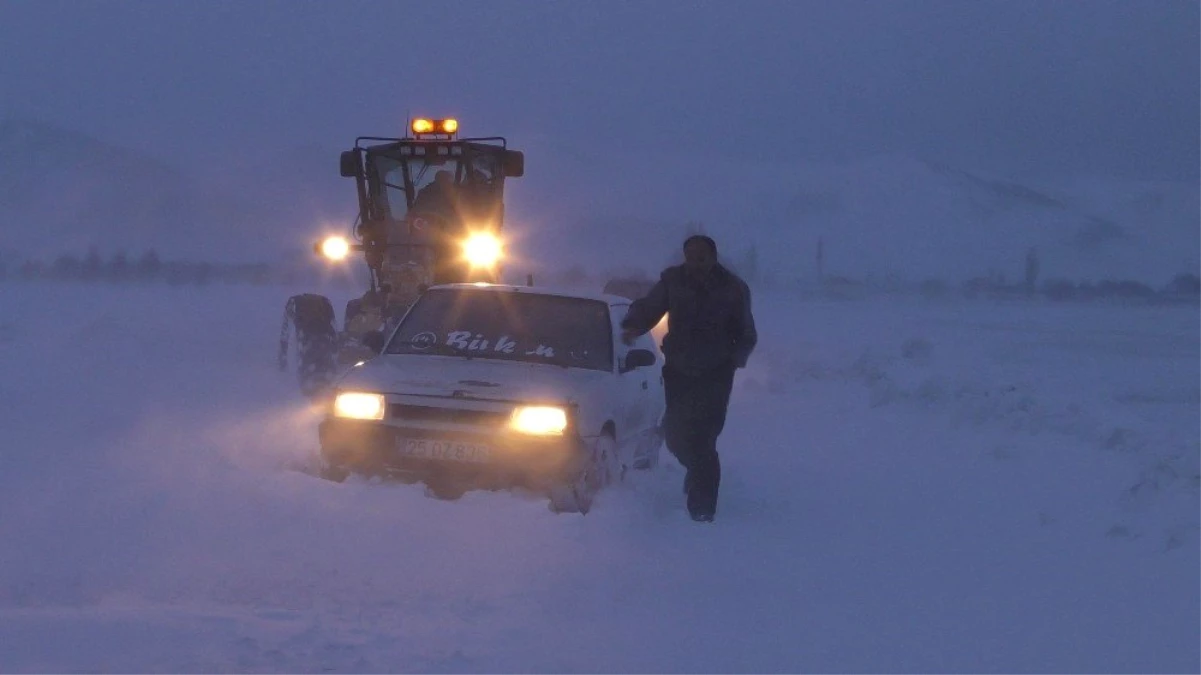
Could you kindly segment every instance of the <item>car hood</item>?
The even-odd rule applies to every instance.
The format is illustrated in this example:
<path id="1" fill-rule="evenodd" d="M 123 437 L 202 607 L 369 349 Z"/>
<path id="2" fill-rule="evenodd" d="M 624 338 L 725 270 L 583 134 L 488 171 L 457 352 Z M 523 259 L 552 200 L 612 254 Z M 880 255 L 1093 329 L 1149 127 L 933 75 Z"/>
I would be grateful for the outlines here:
<path id="1" fill-rule="evenodd" d="M 356 389 L 394 394 L 508 401 L 539 401 L 565 403 L 575 402 L 586 389 L 603 381 L 610 373 L 599 371 L 520 362 L 426 355 L 382 355 L 348 371 L 338 385 L 338 389 Z"/>

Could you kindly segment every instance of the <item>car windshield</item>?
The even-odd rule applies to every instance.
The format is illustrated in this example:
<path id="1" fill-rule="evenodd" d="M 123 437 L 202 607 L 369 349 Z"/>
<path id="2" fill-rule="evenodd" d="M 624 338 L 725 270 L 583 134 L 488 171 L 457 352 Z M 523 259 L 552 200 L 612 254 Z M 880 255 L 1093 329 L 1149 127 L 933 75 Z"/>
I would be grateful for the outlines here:
<path id="1" fill-rule="evenodd" d="M 506 292 L 482 289 L 434 289 L 424 294 L 405 317 L 385 351 L 390 354 L 452 355 L 473 358 L 519 361 L 607 371 L 612 370 L 613 358 L 612 336 L 608 306 L 601 301 L 523 292 Z"/>

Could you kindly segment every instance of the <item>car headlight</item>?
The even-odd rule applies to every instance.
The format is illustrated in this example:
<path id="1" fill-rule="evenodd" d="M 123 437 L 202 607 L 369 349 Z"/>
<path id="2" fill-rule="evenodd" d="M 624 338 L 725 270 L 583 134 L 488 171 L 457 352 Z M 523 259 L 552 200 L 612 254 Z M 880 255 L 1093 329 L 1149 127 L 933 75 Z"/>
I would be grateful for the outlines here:
<path id="1" fill-rule="evenodd" d="M 335 417 L 364 420 L 380 420 L 384 419 L 385 403 L 385 397 L 381 394 L 357 392 L 342 392 L 336 395 L 333 408 Z"/>
<path id="2" fill-rule="evenodd" d="M 512 414 L 510 424 L 512 429 L 521 433 L 535 435 L 562 435 L 567 426 L 567 415 L 564 409 L 551 406 L 523 406 L 515 409 Z"/>

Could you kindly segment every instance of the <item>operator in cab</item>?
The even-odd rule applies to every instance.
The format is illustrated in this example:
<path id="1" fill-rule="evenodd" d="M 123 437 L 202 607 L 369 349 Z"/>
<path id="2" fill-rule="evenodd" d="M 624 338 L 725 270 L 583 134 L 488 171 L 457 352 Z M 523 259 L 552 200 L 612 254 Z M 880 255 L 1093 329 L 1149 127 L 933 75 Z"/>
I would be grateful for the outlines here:
<path id="1" fill-rule="evenodd" d="M 446 170 L 438 170 L 431 183 L 419 191 L 414 201 L 412 212 L 417 215 L 432 215 L 447 221 L 458 221 L 457 189 L 452 171 Z"/>
<path id="2" fill-rule="evenodd" d="M 425 219 L 431 229 L 435 247 L 434 284 L 457 280 L 455 270 L 457 241 L 463 237 L 463 226 L 459 212 L 458 191 L 454 181 L 454 173 L 448 170 L 438 170 L 431 183 L 419 191 L 409 215 L 413 219 Z"/>

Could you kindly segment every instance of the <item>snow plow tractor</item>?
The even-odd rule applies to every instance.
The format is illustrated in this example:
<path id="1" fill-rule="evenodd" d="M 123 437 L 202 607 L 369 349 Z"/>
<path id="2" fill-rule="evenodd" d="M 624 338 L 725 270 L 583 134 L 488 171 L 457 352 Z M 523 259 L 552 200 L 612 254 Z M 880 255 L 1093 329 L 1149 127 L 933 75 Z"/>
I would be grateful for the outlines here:
<path id="1" fill-rule="evenodd" d="M 295 335 L 300 389 L 307 397 L 319 396 L 341 369 L 378 354 L 386 334 L 428 286 L 445 283 L 500 281 L 502 260 L 503 196 L 505 179 L 524 175 L 524 154 L 508 148 L 504 137 L 460 138 L 457 119 L 413 119 L 404 138 L 360 137 L 340 158 L 340 175 L 356 180 L 358 215 L 351 240 L 333 236 L 315 245 L 315 252 L 333 261 L 361 252 L 368 270 L 369 286 L 362 296 L 348 301 L 339 331 L 332 303 L 324 296 L 313 294 L 294 295 L 287 302 L 280 337 L 278 363 L 281 370 L 288 369 L 289 338 Z"/>

